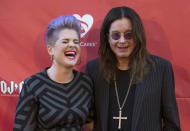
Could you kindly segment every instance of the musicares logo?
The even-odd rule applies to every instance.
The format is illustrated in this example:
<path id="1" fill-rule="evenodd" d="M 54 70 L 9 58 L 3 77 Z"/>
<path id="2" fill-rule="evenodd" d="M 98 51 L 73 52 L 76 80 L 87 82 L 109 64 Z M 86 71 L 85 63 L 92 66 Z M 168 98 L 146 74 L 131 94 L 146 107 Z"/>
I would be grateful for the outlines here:
<path id="1" fill-rule="evenodd" d="M 90 14 L 86 14 L 81 17 L 80 15 L 76 14 L 72 15 L 75 16 L 79 21 L 81 24 L 81 38 L 82 38 L 88 33 L 91 28 L 93 24 L 93 18 Z M 95 42 L 82 42 L 81 40 L 80 45 L 82 47 L 94 47 L 98 44 Z"/>
<path id="2" fill-rule="evenodd" d="M 81 17 L 80 15 L 76 14 L 72 15 L 74 16 L 80 21 L 81 25 L 81 37 L 82 39 L 91 28 L 93 24 L 93 18 L 90 14 L 86 14 Z"/>

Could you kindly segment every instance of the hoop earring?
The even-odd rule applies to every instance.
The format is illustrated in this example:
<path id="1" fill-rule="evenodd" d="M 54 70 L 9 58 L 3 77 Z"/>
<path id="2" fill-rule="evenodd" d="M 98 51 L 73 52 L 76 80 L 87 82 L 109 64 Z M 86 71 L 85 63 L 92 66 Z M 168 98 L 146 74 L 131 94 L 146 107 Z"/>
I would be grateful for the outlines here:
<path id="1" fill-rule="evenodd" d="M 78 60 L 76 65 L 80 65 L 81 63 L 81 57 L 79 57 L 79 60 Z M 78 61 L 79 61 L 79 62 L 78 63 Z"/>
<path id="2" fill-rule="evenodd" d="M 52 55 L 50 56 L 52 61 L 54 60 L 54 56 Z"/>

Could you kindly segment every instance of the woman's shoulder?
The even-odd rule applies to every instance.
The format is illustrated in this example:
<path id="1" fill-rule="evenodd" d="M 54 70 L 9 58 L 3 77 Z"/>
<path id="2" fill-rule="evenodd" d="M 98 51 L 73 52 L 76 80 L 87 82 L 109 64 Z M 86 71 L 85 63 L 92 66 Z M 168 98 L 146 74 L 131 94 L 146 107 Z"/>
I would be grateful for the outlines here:
<path id="1" fill-rule="evenodd" d="M 75 70 L 76 73 L 80 75 L 80 79 L 86 81 L 86 82 L 90 82 L 91 84 L 91 80 L 92 81 L 90 77 L 87 73 Z"/>
<path id="2" fill-rule="evenodd" d="M 24 80 L 24 84 L 28 86 L 34 85 L 38 83 L 42 80 L 44 79 L 42 78 L 46 78 L 45 70 L 47 69 L 44 69 L 39 72 L 32 75 L 28 77 Z"/>
<path id="3" fill-rule="evenodd" d="M 92 90 L 93 85 L 92 80 L 89 75 L 85 73 L 80 71 L 74 70 L 77 76 L 78 75 L 79 76 L 78 79 L 76 79 L 78 82 L 79 83 L 86 87 L 87 88 L 91 90 Z"/>

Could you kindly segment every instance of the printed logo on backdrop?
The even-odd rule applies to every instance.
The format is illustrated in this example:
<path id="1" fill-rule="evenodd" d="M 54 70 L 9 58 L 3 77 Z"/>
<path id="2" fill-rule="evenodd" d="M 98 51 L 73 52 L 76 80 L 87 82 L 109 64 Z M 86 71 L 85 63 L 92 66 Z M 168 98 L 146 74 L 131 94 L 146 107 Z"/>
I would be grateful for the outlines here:
<path id="1" fill-rule="evenodd" d="M 7 81 L 2 80 L 1 82 L 0 80 L 0 96 L 18 96 L 21 91 L 21 90 L 23 86 L 24 82 L 22 81 L 19 83 L 13 82 L 15 81 L 10 81 L 10 83 L 5 82 Z"/>
<path id="2" fill-rule="evenodd" d="M 85 36 L 90 30 L 92 26 L 94 21 L 93 22 L 93 18 L 90 14 L 86 14 L 81 17 L 79 14 L 75 14 L 72 16 L 74 16 L 80 21 L 81 25 L 81 38 L 84 38 Z M 87 47 L 95 47 L 97 43 L 93 42 L 82 42 L 81 40 L 80 46 Z"/>

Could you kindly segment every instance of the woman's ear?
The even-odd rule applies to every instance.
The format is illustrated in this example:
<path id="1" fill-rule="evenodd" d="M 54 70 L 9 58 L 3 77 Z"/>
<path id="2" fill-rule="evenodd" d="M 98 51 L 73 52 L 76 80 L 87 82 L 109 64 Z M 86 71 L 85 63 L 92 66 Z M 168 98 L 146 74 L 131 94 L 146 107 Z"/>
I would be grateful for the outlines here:
<path id="1" fill-rule="evenodd" d="M 47 45 L 47 50 L 49 55 L 52 56 L 54 55 L 54 51 L 53 46 L 49 45 Z"/>

